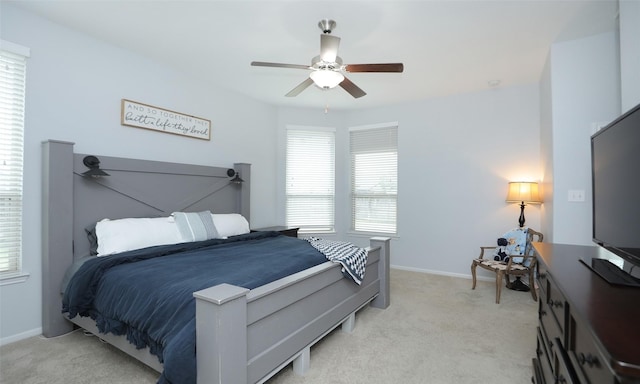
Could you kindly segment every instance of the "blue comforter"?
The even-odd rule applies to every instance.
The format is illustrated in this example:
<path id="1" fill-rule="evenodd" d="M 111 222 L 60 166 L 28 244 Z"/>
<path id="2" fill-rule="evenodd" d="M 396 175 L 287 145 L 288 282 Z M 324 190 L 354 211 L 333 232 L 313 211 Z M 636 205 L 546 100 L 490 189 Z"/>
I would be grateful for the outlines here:
<path id="1" fill-rule="evenodd" d="M 256 232 L 227 239 L 216 239 L 199 242 L 152 247 L 89 260 L 73 275 L 63 296 L 63 312 L 67 312 L 71 318 L 78 316 L 89 316 L 96 321 L 99 331 L 124 336 L 139 348 L 149 347 L 151 352 L 164 364 L 164 371 L 159 379 L 159 384 L 196 384 L 195 333 L 195 299 L 191 296 L 193 292 L 222 283 L 227 283 L 251 289 L 325 262 L 326 258 L 306 241 L 284 236 L 276 232 Z"/>

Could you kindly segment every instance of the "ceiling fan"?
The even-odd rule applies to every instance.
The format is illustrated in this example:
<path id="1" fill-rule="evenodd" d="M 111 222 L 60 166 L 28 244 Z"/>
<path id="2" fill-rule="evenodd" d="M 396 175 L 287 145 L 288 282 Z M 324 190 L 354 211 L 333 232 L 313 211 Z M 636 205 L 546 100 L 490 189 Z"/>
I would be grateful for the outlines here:
<path id="1" fill-rule="evenodd" d="M 323 19 L 317 24 L 323 33 L 320 42 L 320 55 L 313 58 L 310 66 L 306 65 L 288 64 L 252 61 L 251 66 L 275 67 L 311 70 L 309 77 L 284 96 L 291 97 L 296 96 L 308 87 L 313 84 L 323 89 L 330 89 L 339 86 L 345 90 L 355 98 L 357 98 L 367 95 L 364 91 L 344 76 L 343 72 L 385 72 L 402 73 L 404 68 L 402 63 L 364 64 L 343 64 L 342 60 L 337 54 L 340 41 L 339 37 L 331 35 L 332 30 L 336 27 L 336 22 L 328 19 Z"/>

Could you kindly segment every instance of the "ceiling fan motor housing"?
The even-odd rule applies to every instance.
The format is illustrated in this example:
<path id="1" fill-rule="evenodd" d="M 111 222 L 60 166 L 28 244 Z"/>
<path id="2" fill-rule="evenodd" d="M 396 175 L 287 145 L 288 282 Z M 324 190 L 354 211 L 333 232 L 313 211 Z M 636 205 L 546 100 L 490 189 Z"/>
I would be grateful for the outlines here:
<path id="1" fill-rule="evenodd" d="M 322 60 L 320 56 L 315 56 L 311 61 L 311 66 L 313 69 L 330 70 L 342 70 L 343 65 L 343 61 L 340 57 L 336 56 L 335 62 L 326 62 Z"/>

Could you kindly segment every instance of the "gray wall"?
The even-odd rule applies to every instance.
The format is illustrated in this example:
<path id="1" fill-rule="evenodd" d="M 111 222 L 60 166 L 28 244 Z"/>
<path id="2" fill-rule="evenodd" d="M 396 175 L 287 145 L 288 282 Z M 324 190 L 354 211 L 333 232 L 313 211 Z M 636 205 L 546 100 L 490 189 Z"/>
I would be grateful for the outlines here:
<path id="1" fill-rule="evenodd" d="M 551 69 L 550 58 L 547 58 L 541 77 L 540 84 L 540 117 L 541 121 L 540 130 L 540 148 L 542 180 L 541 190 L 545 203 L 542 208 L 541 213 L 541 229 L 545 235 L 545 241 L 553 242 L 554 225 L 553 221 L 554 201 L 554 196 L 553 183 L 554 179 L 553 166 L 554 161 L 553 152 L 553 125 L 552 121 L 553 117 L 552 103 L 552 86 L 550 73 Z"/>
<path id="2" fill-rule="evenodd" d="M 25 283 L 0 286 L 0 341 L 4 343 L 40 333 L 41 321 L 41 142 L 49 138 L 76 142 L 76 152 L 209 165 L 231 166 L 235 162 L 253 163 L 252 184 L 260 187 L 260 193 L 252 195 L 252 219 L 254 226 L 270 225 L 275 215 L 275 158 L 277 109 L 199 81 L 139 55 L 104 43 L 3 3 L 0 22 L 2 39 L 31 48 L 31 56 L 28 61 L 24 172 L 23 267 L 31 275 Z M 207 141 L 119 125 L 121 97 L 209 119 L 212 123 L 212 139 Z"/>
<path id="3" fill-rule="evenodd" d="M 591 196 L 590 137 L 599 126 L 605 125 L 620 114 L 619 60 L 617 50 L 617 33 L 607 33 L 586 38 L 553 44 L 550 55 L 551 71 L 551 93 L 553 157 L 553 241 L 559 243 L 591 245 Z M 581 202 L 568 201 L 569 190 L 581 190 L 585 192 L 585 200 Z"/>
<path id="4" fill-rule="evenodd" d="M 398 268 L 433 272 L 457 276 L 469 276 L 470 259 L 479 253 L 479 245 L 493 245 L 500 234 L 518 225 L 519 205 L 505 203 L 508 180 L 540 180 L 539 165 L 539 101 L 538 86 L 534 84 L 423 101 L 409 104 L 361 111 L 322 114 L 320 110 L 281 109 L 279 113 L 279 141 L 283 149 L 286 124 L 330 126 L 337 128 L 336 190 L 338 198 L 336 209 L 338 237 L 365 246 L 367 237 L 349 234 L 350 204 L 348 196 L 349 187 L 348 128 L 353 126 L 371 125 L 390 122 L 398 122 L 399 177 L 398 234 L 392 241 L 392 265 Z M 541 205 L 526 207 L 527 225 L 538 229 Z M 280 220 L 284 223 L 284 181 L 277 186 L 280 198 Z M 280 150 L 278 175 L 284 176 L 284 153 Z"/>
<path id="5" fill-rule="evenodd" d="M 637 37 L 640 36 L 640 1 L 634 0 L 620 0 L 619 4 L 620 10 L 620 42 L 621 76 L 622 112 L 626 112 L 631 108 L 640 103 L 640 44 Z"/>
<path id="6" fill-rule="evenodd" d="M 540 82 L 541 106 L 541 124 L 540 128 L 541 156 L 545 202 L 542 210 L 541 227 L 548 240 L 559 243 L 591 245 L 591 211 L 590 136 L 598 129 L 640 102 L 640 45 L 637 38 L 640 34 L 640 1 L 622 0 L 620 4 L 620 32 L 611 32 L 554 44 L 551 48 Z M 585 190 L 585 202 L 568 202 L 568 190 Z"/>
<path id="7" fill-rule="evenodd" d="M 554 81 L 552 59 L 547 73 L 549 78 L 541 83 L 453 96 L 378 109 L 348 112 L 276 108 L 197 80 L 132 52 L 128 52 L 14 8 L 3 3 L 0 15 L 0 34 L 3 39 L 31 48 L 28 70 L 25 152 L 24 266 L 30 277 L 27 282 L 0 287 L 0 343 L 6 343 L 40 333 L 41 321 L 40 225 L 41 141 L 52 138 L 77 142 L 76 150 L 80 152 L 212 165 L 230 165 L 234 162 L 253 163 L 252 224 L 256 226 L 284 223 L 284 128 L 289 124 L 337 127 L 338 132 L 337 191 L 342 198 L 337 202 L 338 236 L 365 246 L 367 239 L 347 234 L 349 213 L 346 145 L 347 127 L 388 122 L 399 122 L 399 236 L 392 242 L 392 264 L 402 268 L 468 277 L 470 260 L 477 255 L 479 245 L 492 244 L 497 236 L 516 225 L 519 206 L 504 203 L 507 181 L 520 179 L 531 180 L 546 179 L 547 170 L 571 161 L 566 153 L 547 143 L 555 134 L 555 110 L 572 101 L 550 100 Z M 213 127 L 211 142 L 120 126 L 119 121 L 121 97 L 211 119 Z M 541 206 L 527 206 L 527 225 L 545 230 L 548 206 L 559 204 L 554 197 Z M 572 222 L 553 222 L 553 231 L 559 231 L 566 240 L 583 242 L 585 234 L 569 235 L 574 229 Z M 614 39 L 604 36 L 596 39 L 597 50 L 609 55 Z M 568 133 L 576 127 L 567 126 L 565 141 L 584 133 Z M 569 184 L 588 186 L 587 180 L 580 179 Z M 585 92 L 600 92 L 594 86 Z"/>
<path id="8" fill-rule="evenodd" d="M 348 125 L 369 124 L 394 120 L 399 122 L 399 182 L 398 225 L 399 237 L 393 244 L 392 265 L 415 270 L 436 272 L 457 276 L 469 276 L 470 259 L 479 253 L 479 245 L 493 245 L 499 235 L 516 226 L 520 210 L 518 205 L 505 203 L 508 181 L 538 181 L 541 177 L 539 167 L 539 101 L 538 86 L 534 84 L 447 97 L 405 105 L 351 113 Z M 526 208 L 527 225 L 539 229 L 540 206 L 531 205 Z"/>

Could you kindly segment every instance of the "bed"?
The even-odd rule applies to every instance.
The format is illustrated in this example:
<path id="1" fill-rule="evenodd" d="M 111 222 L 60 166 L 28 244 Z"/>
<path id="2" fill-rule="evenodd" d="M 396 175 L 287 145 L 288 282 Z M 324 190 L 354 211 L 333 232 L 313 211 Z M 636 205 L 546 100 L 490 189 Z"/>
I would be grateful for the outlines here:
<path id="1" fill-rule="evenodd" d="M 235 163 L 232 168 L 200 166 L 163 162 L 129 159 L 97 155 L 102 170 L 110 175 L 97 178 L 83 175 L 87 169 L 84 160 L 88 155 L 73 152 L 73 143 L 50 140 L 43 143 L 43 335 L 50 338 L 80 327 L 96 335 L 161 373 L 164 367 L 147 348 L 137 349 L 121 336 L 100 333 L 94 321 L 87 317 L 76 316 L 72 319 L 62 312 L 60 288 L 66 271 L 74 262 L 90 253 L 90 246 L 85 228 L 103 218 L 152 217 L 166 216 L 174 212 L 195 212 L 208 211 L 224 214 L 237 214 L 250 218 L 251 164 Z M 310 347 L 338 326 L 349 333 L 355 325 L 355 313 L 367 304 L 383 309 L 389 306 L 389 238 L 372 238 L 367 249 L 367 266 L 365 278 L 359 285 L 343 276 L 341 264 L 324 262 L 251 289 L 223 282 L 191 293 L 195 299 L 197 383 L 262 383 L 291 362 L 296 373 L 303 374 L 310 368 Z M 244 182 L 232 182 L 234 176 L 239 176 Z"/>

